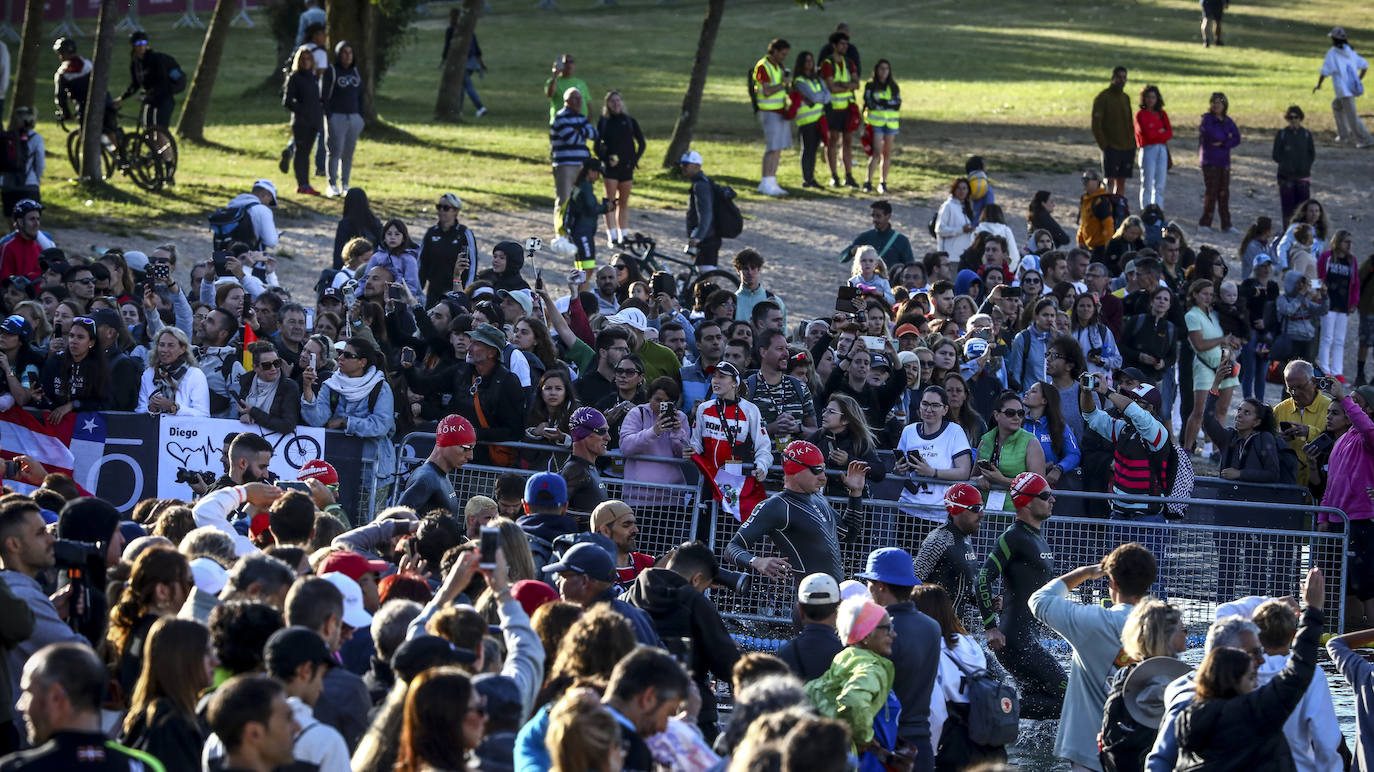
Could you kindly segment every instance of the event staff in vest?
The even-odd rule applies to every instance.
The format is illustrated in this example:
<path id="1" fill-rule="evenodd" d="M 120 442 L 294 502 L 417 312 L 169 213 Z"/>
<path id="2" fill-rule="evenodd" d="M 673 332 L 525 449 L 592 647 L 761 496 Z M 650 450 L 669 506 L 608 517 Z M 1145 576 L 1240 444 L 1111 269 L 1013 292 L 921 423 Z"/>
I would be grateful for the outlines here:
<path id="1" fill-rule="evenodd" d="M 863 95 L 865 124 L 872 130 L 872 152 L 869 160 L 866 180 L 863 186 L 864 192 L 871 192 L 875 169 L 880 173 L 877 193 L 888 193 L 886 183 L 889 171 L 891 155 L 898 130 L 898 117 L 901 104 L 900 88 L 892 76 L 891 63 L 886 59 L 880 59 L 875 66 L 872 79 L 866 83 Z"/>
<path id="2" fill-rule="evenodd" d="M 452 414 L 444 418 L 437 426 L 435 446 L 423 463 L 413 471 L 398 503 L 423 515 L 435 509 L 446 509 L 456 517 L 463 517 L 466 501 L 460 500 L 448 476 L 453 470 L 461 467 L 472 460 L 476 444 L 476 433 L 470 422 L 461 415 Z"/>
<path id="3" fill-rule="evenodd" d="M 726 547 L 725 557 L 743 568 L 750 568 L 770 578 L 801 577 L 814 573 L 826 573 L 841 582 L 845 577 L 840 550 L 840 537 L 851 540 L 857 537 L 863 521 L 862 497 L 869 465 L 861 461 L 851 461 L 843 478 L 849 497 L 843 513 L 838 513 L 822 495 L 826 480 L 825 458 L 818 447 L 810 442 L 798 440 L 791 443 L 783 450 L 784 490 L 755 506 L 748 518 Z M 782 557 L 758 557 L 748 550 L 763 536 L 768 536 L 782 553 Z"/>
<path id="4" fill-rule="evenodd" d="M 831 98 L 826 113 L 826 117 L 830 139 L 828 146 L 828 162 L 831 172 L 830 186 L 835 187 L 840 185 L 837 168 L 837 155 L 842 147 L 842 156 L 845 174 L 845 186 L 858 187 L 852 175 L 852 137 L 853 131 L 850 127 L 850 106 L 855 102 L 858 77 L 846 56 L 848 45 L 848 35 L 837 31 L 830 36 L 829 41 L 833 49 L 831 56 L 821 63 L 821 76 L 829 90 Z M 842 144 L 836 141 L 842 134 Z"/>
<path id="5" fill-rule="evenodd" d="M 796 57 L 794 76 L 792 82 L 793 98 L 799 99 L 798 108 L 794 120 L 802 143 L 801 160 L 803 188 L 820 188 L 814 177 L 816 156 L 821 143 L 822 120 L 830 96 L 824 82 L 820 77 L 817 60 L 811 52 L 804 51 Z"/>
<path id="6" fill-rule="evenodd" d="M 1049 633 L 1031 614 L 1028 604 L 1031 595 L 1056 576 L 1053 551 L 1043 537 L 1042 525 L 1051 515 L 1055 498 L 1048 482 L 1036 472 L 1023 472 L 1011 482 L 1010 494 L 1017 518 L 997 539 L 976 579 L 977 597 L 988 644 L 1001 664 L 1017 679 L 1021 688 L 1021 718 L 1036 720 L 1058 719 L 1067 686 L 1067 677 L 1055 659 L 1041 646 L 1040 639 Z M 1002 587 L 1000 624 L 992 590 L 993 584 L 1000 576 Z"/>
<path id="7" fill-rule="evenodd" d="M 1167 496 L 1167 454 L 1172 452 L 1168 430 L 1158 417 L 1162 407 L 1162 398 L 1158 388 L 1141 381 L 1128 391 L 1114 391 L 1103 378 L 1097 378 L 1094 391 L 1106 398 L 1125 418 L 1115 418 L 1099 408 L 1087 389 L 1079 389 L 1079 404 L 1086 426 L 1112 443 L 1115 450 L 1113 466 L 1113 493 L 1120 495 L 1145 496 Z M 1110 501 L 1114 519 L 1164 523 L 1163 505 L 1121 501 L 1115 498 Z"/>
<path id="8" fill-rule="evenodd" d="M 974 584 L 979 566 L 970 538 L 978 533 L 984 511 L 983 499 L 978 489 L 969 483 L 961 482 L 948 487 L 943 498 L 949 516 L 946 522 L 929 533 L 922 543 L 914 561 L 916 576 L 922 583 L 939 585 L 947 590 L 956 613 L 962 617 L 965 605 L 973 602 Z"/>
<path id="9" fill-rule="evenodd" d="M 781 38 L 770 41 L 766 56 L 757 61 L 754 70 L 754 102 L 764 134 L 765 146 L 762 163 L 762 177 L 758 192 L 772 196 L 784 195 L 788 192 L 780 187 L 776 179 L 781 151 L 791 147 L 791 130 L 784 113 L 788 100 L 790 71 L 783 65 L 791 45 Z"/>

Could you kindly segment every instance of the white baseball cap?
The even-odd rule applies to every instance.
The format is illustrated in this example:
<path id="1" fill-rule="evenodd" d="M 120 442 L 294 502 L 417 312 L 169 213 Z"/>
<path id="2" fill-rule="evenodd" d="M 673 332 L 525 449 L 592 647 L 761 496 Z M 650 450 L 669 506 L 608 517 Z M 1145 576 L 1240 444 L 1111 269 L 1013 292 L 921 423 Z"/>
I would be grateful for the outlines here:
<path id="1" fill-rule="evenodd" d="M 639 308 L 630 307 L 621 310 L 617 313 L 605 319 L 608 324 L 616 324 L 629 326 L 642 333 L 650 327 L 646 315 Z"/>
<path id="2" fill-rule="evenodd" d="M 680 164 L 694 164 L 701 165 L 703 162 L 702 156 L 696 150 L 690 150 L 682 155 L 679 161 Z"/>
<path id="3" fill-rule="evenodd" d="M 336 586 L 343 595 L 343 622 L 356 629 L 366 628 L 370 626 L 373 617 L 364 607 L 361 587 L 355 580 L 340 572 L 330 572 L 319 576 Z"/>
<path id="4" fill-rule="evenodd" d="M 815 573 L 805 576 L 798 586 L 798 602 L 804 605 L 821 605 L 841 602 L 839 585 L 833 577 L 824 573 Z"/>
<path id="5" fill-rule="evenodd" d="M 277 203 L 277 190 L 275 184 L 270 180 L 264 178 L 256 180 L 253 184 L 253 190 L 262 189 L 268 191 L 272 197 L 272 204 L 274 207 Z"/>
<path id="6" fill-rule="evenodd" d="M 210 558 L 202 557 L 191 561 L 190 566 L 195 587 L 204 592 L 217 596 L 227 583 L 228 573 L 220 564 Z"/>

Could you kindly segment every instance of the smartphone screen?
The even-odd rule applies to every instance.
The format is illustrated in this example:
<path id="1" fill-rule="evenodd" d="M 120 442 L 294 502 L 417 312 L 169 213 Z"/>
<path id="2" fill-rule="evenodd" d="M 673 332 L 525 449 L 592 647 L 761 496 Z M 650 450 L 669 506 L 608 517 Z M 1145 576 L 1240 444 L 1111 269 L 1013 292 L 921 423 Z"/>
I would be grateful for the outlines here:
<path id="1" fill-rule="evenodd" d="M 495 553 L 499 546 L 500 534 L 500 528 L 483 527 L 480 532 L 479 555 L 479 568 L 486 570 L 494 570 L 496 566 L 495 561 Z"/>

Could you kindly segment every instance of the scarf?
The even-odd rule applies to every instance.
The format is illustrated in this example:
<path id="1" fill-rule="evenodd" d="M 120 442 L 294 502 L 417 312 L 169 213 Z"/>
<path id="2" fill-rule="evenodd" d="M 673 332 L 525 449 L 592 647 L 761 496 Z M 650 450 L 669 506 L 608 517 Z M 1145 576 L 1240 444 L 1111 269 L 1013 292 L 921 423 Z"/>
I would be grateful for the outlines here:
<path id="1" fill-rule="evenodd" d="M 344 375 L 341 370 L 337 371 L 326 380 L 324 385 L 328 386 L 331 390 L 341 395 L 344 400 L 351 403 L 365 400 L 377 383 L 382 382 L 384 378 L 382 373 L 374 367 L 370 367 L 363 376 L 351 377 Z"/>
<path id="2" fill-rule="evenodd" d="M 276 394 L 282 376 L 279 374 L 276 380 L 270 381 L 264 381 L 259 377 L 255 375 L 245 400 L 248 405 L 270 413 L 271 406 Z"/>
<path id="3" fill-rule="evenodd" d="M 189 367 L 186 355 L 182 354 L 172 363 L 165 365 L 159 364 L 155 366 L 154 379 L 158 392 L 167 399 L 175 401 L 180 383 Z"/>

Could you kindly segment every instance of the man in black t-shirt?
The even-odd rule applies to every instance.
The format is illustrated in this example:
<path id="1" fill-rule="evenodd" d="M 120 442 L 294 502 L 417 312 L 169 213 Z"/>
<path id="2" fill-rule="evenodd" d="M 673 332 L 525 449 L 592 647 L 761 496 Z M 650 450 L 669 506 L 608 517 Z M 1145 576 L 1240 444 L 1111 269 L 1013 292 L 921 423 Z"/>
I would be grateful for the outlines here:
<path id="1" fill-rule="evenodd" d="M 443 509 L 455 516 L 462 516 L 465 503 L 458 500 L 457 493 L 446 475 L 472 460 L 477 436 L 470 422 L 460 415 L 453 414 L 444 418 L 437 427 L 434 449 L 420 466 L 413 472 L 399 501 L 400 505 L 409 507 L 421 515 L 436 509 Z"/>
<path id="2" fill-rule="evenodd" d="M 589 514 L 595 507 L 607 498 L 606 491 L 596 467 L 597 461 L 609 451 L 609 427 L 603 414 L 594 408 L 583 407 L 576 409 L 569 420 L 570 434 L 573 442 L 571 456 L 559 472 L 567 484 L 567 508 L 574 512 Z"/>

